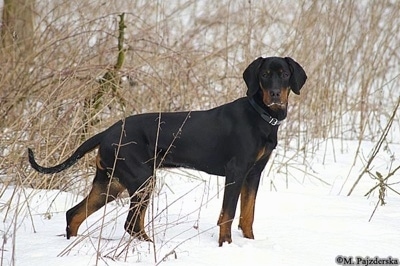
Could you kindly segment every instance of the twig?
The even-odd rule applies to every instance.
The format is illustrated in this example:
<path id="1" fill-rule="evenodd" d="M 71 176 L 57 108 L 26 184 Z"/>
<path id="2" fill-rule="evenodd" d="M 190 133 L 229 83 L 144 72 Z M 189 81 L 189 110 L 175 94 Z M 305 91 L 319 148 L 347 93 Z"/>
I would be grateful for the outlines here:
<path id="1" fill-rule="evenodd" d="M 347 195 L 348 196 L 350 196 L 364 174 L 368 172 L 370 166 L 374 160 L 387 136 L 392 125 L 398 108 L 400 104 L 400 97 L 399 97 L 395 108 L 394 109 L 389 121 L 380 137 L 380 138 L 376 145 L 373 149 L 372 153 L 366 165 L 355 182 Z"/>
<path id="2" fill-rule="evenodd" d="M 155 197 L 154 193 L 152 193 L 151 200 L 151 222 L 153 243 L 152 244 L 154 256 L 154 262 L 157 263 L 157 258 L 155 240 L 155 223 L 154 225 L 155 218 L 154 201 Z M 158 116 L 156 137 L 154 151 L 153 171 L 153 175 L 152 179 L 154 180 L 156 176 L 157 162 L 156 161 L 157 156 L 158 144 L 159 137 L 161 125 L 161 117 L 162 113 L 160 111 Z"/>
<path id="3" fill-rule="evenodd" d="M 112 168 L 112 172 L 110 173 L 109 182 L 107 187 L 107 191 L 105 199 L 104 209 L 102 217 L 101 222 L 99 237 L 97 245 L 97 249 L 96 256 L 97 257 L 96 262 L 96 266 L 98 265 L 100 254 L 100 249 L 101 239 L 103 231 L 107 209 L 107 205 L 108 199 L 110 192 L 111 184 L 113 180 L 114 173 L 118 159 L 118 155 L 121 147 L 122 145 L 122 140 L 125 134 L 125 119 L 122 119 L 121 132 L 118 145 L 115 152 L 115 156 L 114 163 Z"/>
<path id="4" fill-rule="evenodd" d="M 379 200 L 376 204 L 374 209 L 368 221 L 370 222 L 372 219 L 372 218 L 376 211 L 378 207 L 379 203 Z"/>
<path id="5" fill-rule="evenodd" d="M 400 165 L 396 168 L 386 176 L 383 180 L 384 181 L 386 181 L 392 176 L 400 169 Z M 364 196 L 367 196 L 374 190 L 378 187 L 379 187 L 380 184 L 378 184 L 376 185 L 367 192 Z"/>

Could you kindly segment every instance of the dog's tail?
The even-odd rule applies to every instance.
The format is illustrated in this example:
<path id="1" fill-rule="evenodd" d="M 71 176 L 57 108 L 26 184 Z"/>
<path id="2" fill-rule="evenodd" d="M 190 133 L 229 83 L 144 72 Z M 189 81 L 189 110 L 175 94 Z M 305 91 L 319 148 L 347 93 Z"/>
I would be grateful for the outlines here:
<path id="1" fill-rule="evenodd" d="M 79 146 L 73 154 L 63 162 L 55 166 L 51 167 L 44 167 L 39 165 L 35 160 L 33 152 L 29 147 L 28 152 L 29 161 L 32 167 L 37 171 L 41 173 L 47 174 L 51 174 L 60 172 L 72 166 L 81 158 L 87 153 L 91 151 L 98 146 L 103 138 L 105 132 L 101 132 L 92 137 Z"/>

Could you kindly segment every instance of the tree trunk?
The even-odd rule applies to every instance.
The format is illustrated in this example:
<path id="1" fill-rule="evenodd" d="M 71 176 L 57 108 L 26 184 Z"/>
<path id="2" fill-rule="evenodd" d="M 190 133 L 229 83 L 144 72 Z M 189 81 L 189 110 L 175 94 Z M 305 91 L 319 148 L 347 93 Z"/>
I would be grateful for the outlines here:
<path id="1" fill-rule="evenodd" d="M 34 24 L 34 0 L 4 0 L 3 12 L 2 16 L 1 39 L 2 48 L 9 52 L 14 51 L 14 56 L 22 56 L 26 57 L 32 50 L 33 46 Z"/>

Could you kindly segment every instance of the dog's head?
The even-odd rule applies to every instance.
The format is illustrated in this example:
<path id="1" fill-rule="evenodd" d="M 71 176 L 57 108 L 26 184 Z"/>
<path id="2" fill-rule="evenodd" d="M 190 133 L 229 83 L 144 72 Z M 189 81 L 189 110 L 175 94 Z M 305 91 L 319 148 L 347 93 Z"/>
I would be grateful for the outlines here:
<path id="1" fill-rule="evenodd" d="M 268 58 L 259 57 L 249 65 L 243 73 L 243 77 L 248 88 L 247 93 L 247 97 L 253 97 L 258 94 L 261 98 L 265 106 L 274 111 L 286 110 L 288 102 L 288 97 L 291 90 L 298 95 L 307 78 L 305 71 L 296 61 L 289 57 L 282 58 L 280 57 L 266 57 Z"/>

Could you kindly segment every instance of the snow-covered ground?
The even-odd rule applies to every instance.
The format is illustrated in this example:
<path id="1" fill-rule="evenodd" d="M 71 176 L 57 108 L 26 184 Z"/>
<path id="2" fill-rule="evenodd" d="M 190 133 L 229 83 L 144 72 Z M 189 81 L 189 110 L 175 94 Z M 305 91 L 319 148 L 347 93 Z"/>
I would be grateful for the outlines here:
<path id="1" fill-rule="evenodd" d="M 223 177 L 216 177 L 195 171 L 171 170 L 159 172 L 159 179 L 166 180 L 155 197 L 153 206 L 149 208 L 149 216 L 155 216 L 153 224 L 146 229 L 155 240 L 154 244 L 130 239 L 125 233 L 123 227 L 128 206 L 126 198 L 108 205 L 87 219 L 81 226 L 78 237 L 68 240 L 64 237 L 65 221 L 65 211 L 82 199 L 71 193 L 56 191 L 44 191 L 10 187 L 2 194 L 0 202 L 1 234 L 4 235 L 0 265 L 57 265 L 149 265 L 238 265 L 338 265 L 335 261 L 337 256 L 353 257 L 354 264 L 357 257 L 400 258 L 400 196 L 390 189 L 386 189 L 385 206 L 379 206 L 369 222 L 378 201 L 378 189 L 369 198 L 363 195 L 378 182 L 365 174 L 351 196 L 346 195 L 358 176 L 374 144 L 368 142 L 362 145 L 361 154 L 353 165 L 358 142 L 348 141 L 342 153 L 330 154 L 325 150 L 314 153 L 311 166 L 303 170 L 300 162 L 295 162 L 295 167 L 288 166 L 286 172 L 274 165 L 266 168 L 258 194 L 254 226 L 255 240 L 244 239 L 237 227 L 237 214 L 232 231 L 233 243 L 218 247 L 218 229 L 216 223 L 222 203 Z M 390 171 L 389 165 L 399 166 L 400 145 L 394 143 L 390 148 L 392 158 L 383 150 L 373 162 L 373 172 L 379 171 L 384 176 Z M 400 173 L 396 173 L 387 183 L 394 189 L 399 191 Z M 279 160 L 279 155 L 283 151 L 278 149 L 275 160 Z M 101 223 L 106 224 L 101 231 Z"/>

